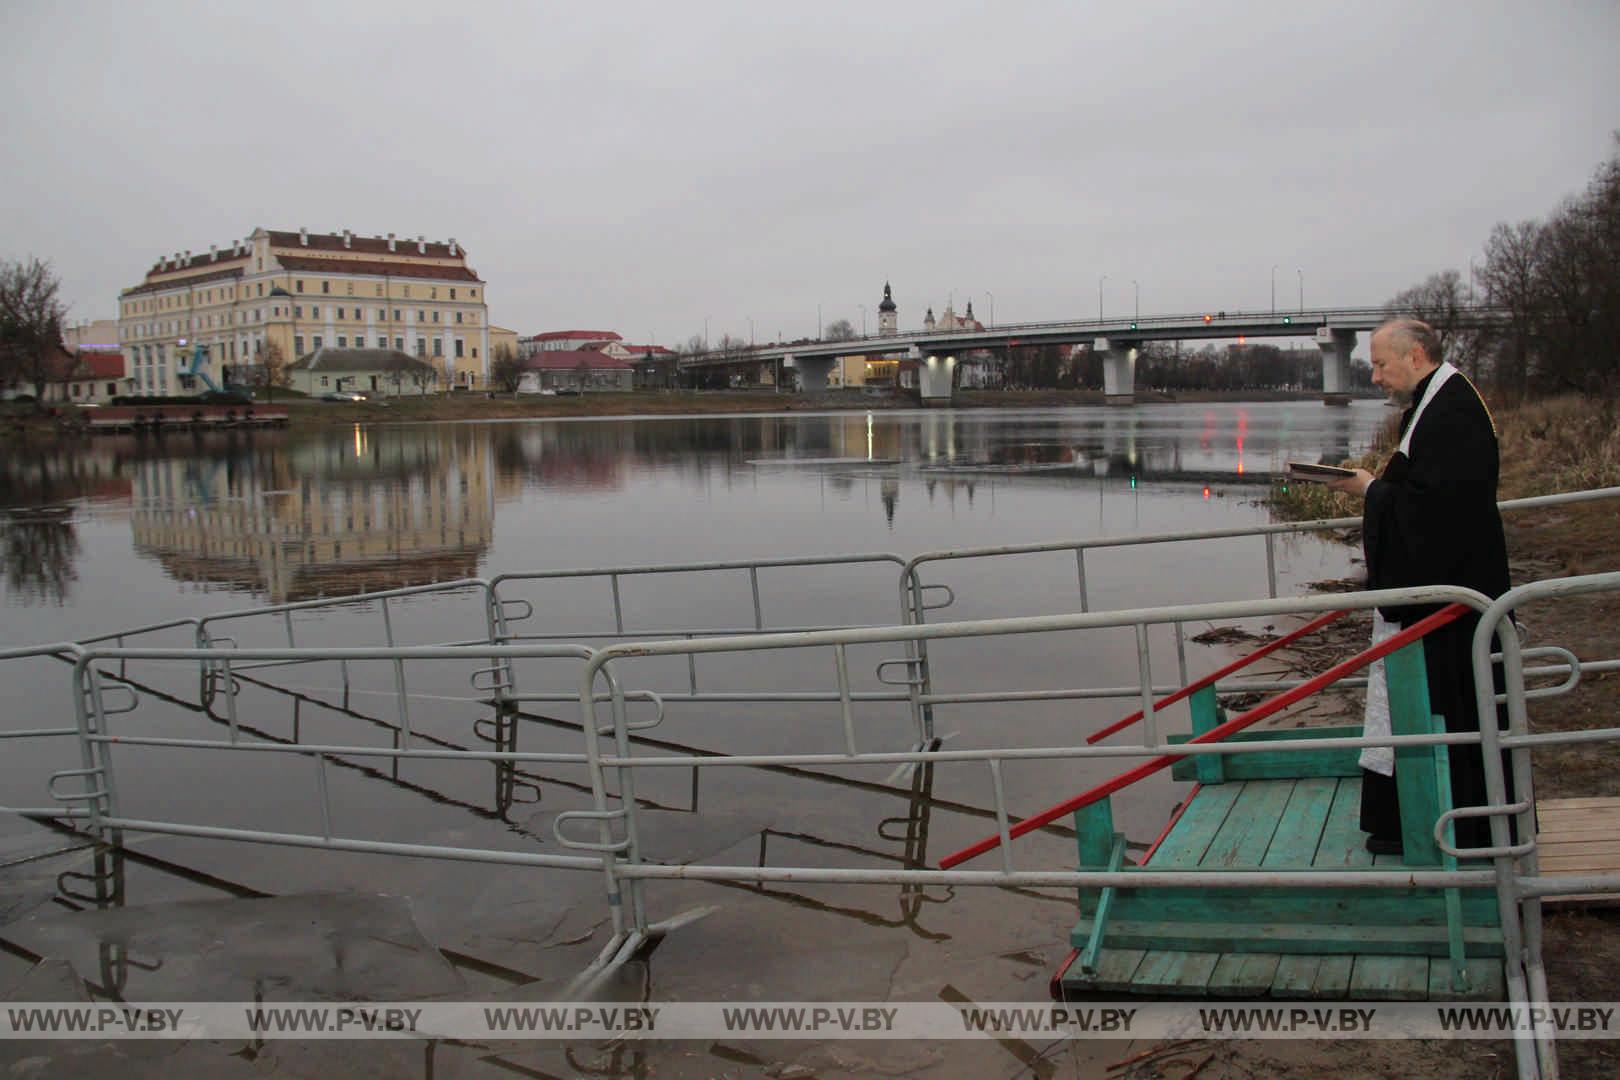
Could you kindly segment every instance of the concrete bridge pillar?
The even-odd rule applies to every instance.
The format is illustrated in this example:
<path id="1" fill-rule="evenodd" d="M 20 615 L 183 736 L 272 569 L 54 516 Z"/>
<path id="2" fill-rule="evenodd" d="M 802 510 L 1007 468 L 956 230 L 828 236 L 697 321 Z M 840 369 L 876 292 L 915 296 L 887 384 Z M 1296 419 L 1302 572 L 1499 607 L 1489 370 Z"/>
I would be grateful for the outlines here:
<path id="1" fill-rule="evenodd" d="M 1134 403 L 1134 373 L 1137 351 L 1136 344 L 1103 338 L 1097 338 L 1092 347 L 1103 356 L 1104 389 L 1108 405 L 1130 405 Z"/>
<path id="2" fill-rule="evenodd" d="M 785 358 L 785 364 L 792 367 L 797 372 L 799 391 L 811 393 L 824 392 L 828 390 L 830 373 L 835 365 L 837 358 L 824 356 L 812 357 L 795 357 L 791 355 Z"/>
<path id="3" fill-rule="evenodd" d="M 1336 406 L 1348 405 L 1350 385 L 1349 387 L 1350 358 L 1356 342 L 1356 332 L 1352 330 L 1333 329 L 1325 326 L 1316 330 L 1316 342 L 1322 353 L 1323 365 L 1323 400 L 1325 405 Z"/>
<path id="4" fill-rule="evenodd" d="M 925 406 L 949 406 L 953 397 L 957 358 L 953 355 L 936 355 L 930 354 L 921 360 L 917 369 L 919 391 L 921 403 Z"/>

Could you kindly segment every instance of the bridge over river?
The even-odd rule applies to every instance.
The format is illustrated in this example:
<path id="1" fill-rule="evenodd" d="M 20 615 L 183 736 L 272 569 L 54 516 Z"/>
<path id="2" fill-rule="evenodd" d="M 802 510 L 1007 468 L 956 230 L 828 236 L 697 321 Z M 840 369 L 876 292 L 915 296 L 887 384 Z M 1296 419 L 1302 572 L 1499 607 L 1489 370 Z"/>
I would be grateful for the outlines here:
<path id="1" fill-rule="evenodd" d="M 1284 312 L 1214 311 L 1185 314 L 1010 324 L 985 329 L 908 332 L 843 340 L 764 346 L 741 353 L 712 353 L 681 360 L 681 370 L 783 363 L 796 369 L 801 390 L 826 390 L 830 371 L 838 358 L 849 356 L 895 356 L 915 363 L 924 404 L 949 403 L 960 356 L 975 350 L 1009 350 L 1018 346 L 1089 344 L 1104 357 L 1104 389 L 1110 404 L 1130 404 L 1134 399 L 1135 365 L 1140 347 L 1149 341 L 1282 337 L 1311 337 L 1323 353 L 1324 401 L 1342 404 L 1349 388 L 1349 365 L 1357 334 L 1371 331 L 1389 316 L 1385 308 L 1329 307 Z M 1453 328 L 1466 329 L 1498 324 L 1508 317 L 1504 309 L 1476 305 L 1461 312 Z"/>

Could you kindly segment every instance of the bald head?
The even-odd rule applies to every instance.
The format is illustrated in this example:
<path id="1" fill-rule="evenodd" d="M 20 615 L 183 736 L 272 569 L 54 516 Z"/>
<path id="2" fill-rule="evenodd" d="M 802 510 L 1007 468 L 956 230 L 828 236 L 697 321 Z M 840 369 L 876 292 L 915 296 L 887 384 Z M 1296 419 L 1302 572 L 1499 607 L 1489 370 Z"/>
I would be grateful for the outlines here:
<path id="1" fill-rule="evenodd" d="M 1440 346 L 1438 336 L 1429 325 L 1416 319 L 1401 318 L 1387 321 L 1374 330 L 1371 340 L 1371 358 L 1374 384 L 1383 387 L 1391 398 L 1401 404 L 1409 404 L 1416 385 L 1440 364 Z"/>
<path id="2" fill-rule="evenodd" d="M 1374 341 L 1382 334 L 1392 347 L 1401 354 L 1421 350 L 1423 356 L 1417 361 L 1426 371 L 1442 362 L 1441 342 L 1438 335 L 1429 324 L 1414 318 L 1395 318 L 1383 322 L 1373 333 Z"/>

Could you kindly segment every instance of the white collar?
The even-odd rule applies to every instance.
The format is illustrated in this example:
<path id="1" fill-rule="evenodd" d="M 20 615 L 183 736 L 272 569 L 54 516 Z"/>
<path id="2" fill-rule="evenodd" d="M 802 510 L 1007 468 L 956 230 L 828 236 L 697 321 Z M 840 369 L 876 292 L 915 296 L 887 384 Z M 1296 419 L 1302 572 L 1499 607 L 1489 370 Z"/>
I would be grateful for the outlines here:
<path id="1" fill-rule="evenodd" d="M 1398 451 L 1410 458 L 1410 446 L 1411 440 L 1424 411 L 1442 385 L 1453 375 L 1458 374 L 1457 369 L 1447 361 L 1443 361 L 1429 377 L 1429 382 L 1399 443 Z"/>

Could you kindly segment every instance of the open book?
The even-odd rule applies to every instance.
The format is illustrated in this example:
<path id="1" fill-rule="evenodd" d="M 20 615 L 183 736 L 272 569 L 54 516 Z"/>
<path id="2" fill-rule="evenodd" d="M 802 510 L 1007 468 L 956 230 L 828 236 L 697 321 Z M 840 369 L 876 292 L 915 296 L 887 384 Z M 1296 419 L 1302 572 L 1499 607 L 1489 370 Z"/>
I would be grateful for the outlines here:
<path id="1" fill-rule="evenodd" d="M 1325 465 L 1290 461 L 1287 465 L 1287 478 L 1292 481 L 1321 483 L 1354 475 L 1354 469 Z"/>

